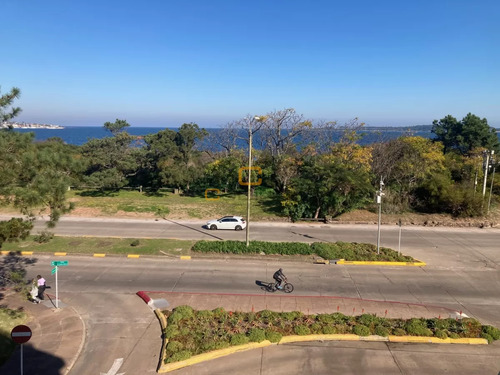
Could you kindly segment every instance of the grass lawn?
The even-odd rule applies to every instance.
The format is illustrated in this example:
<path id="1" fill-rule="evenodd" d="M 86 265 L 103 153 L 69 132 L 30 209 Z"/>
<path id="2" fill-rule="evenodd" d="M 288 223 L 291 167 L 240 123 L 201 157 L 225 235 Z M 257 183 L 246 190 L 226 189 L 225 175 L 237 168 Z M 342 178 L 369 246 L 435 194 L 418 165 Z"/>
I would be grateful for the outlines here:
<path id="1" fill-rule="evenodd" d="M 161 192 L 156 194 L 142 193 L 138 191 L 122 190 L 117 192 L 101 193 L 97 191 L 86 191 L 73 190 L 68 192 L 67 198 L 76 204 L 76 210 L 92 210 L 94 214 L 102 216 L 109 215 L 114 215 L 120 212 L 127 213 L 158 215 L 165 214 L 166 218 L 195 219 L 205 219 L 216 218 L 228 215 L 246 216 L 247 198 L 245 194 L 221 194 L 217 200 L 206 199 L 204 194 L 193 196 L 185 196 L 168 192 Z M 256 220 L 262 219 L 277 218 L 280 206 L 279 198 L 274 195 L 263 196 L 270 191 L 257 189 L 251 203 L 252 218 Z M 214 198 L 217 196 L 209 195 L 208 198 Z"/>
<path id="2" fill-rule="evenodd" d="M 15 343 L 11 340 L 10 335 L 11 330 L 16 326 L 26 323 L 28 319 L 27 315 L 23 311 L 12 310 L 4 307 L 0 307 L 0 366 L 4 365 L 3 364 L 10 356 L 15 347 Z"/>
<path id="3" fill-rule="evenodd" d="M 64 237 L 56 236 L 47 243 L 38 243 L 33 240 L 33 235 L 23 241 L 3 244 L 2 250 L 15 252 L 20 251 L 47 252 L 47 253 L 62 252 L 84 254 L 102 253 L 111 254 L 136 254 L 159 255 L 164 255 L 162 252 L 173 255 L 189 255 L 191 247 L 196 241 L 192 240 L 152 239 L 115 238 L 87 237 Z M 135 246 L 131 246 L 134 241 L 139 243 Z"/>

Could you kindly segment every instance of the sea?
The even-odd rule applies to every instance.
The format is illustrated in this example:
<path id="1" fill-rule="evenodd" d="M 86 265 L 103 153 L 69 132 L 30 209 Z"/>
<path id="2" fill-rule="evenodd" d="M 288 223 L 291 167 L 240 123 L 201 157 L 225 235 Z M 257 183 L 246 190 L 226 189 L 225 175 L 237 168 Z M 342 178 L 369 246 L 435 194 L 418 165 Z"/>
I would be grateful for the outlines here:
<path id="1" fill-rule="evenodd" d="M 13 129 L 13 131 L 25 133 L 33 132 L 35 135 L 35 141 L 44 141 L 50 138 L 57 137 L 62 139 L 65 143 L 80 146 L 92 139 L 98 139 L 112 136 L 104 127 L 86 126 L 68 126 L 61 129 Z M 386 128 L 382 130 L 375 128 L 373 130 L 365 128 L 359 133 L 364 134 L 357 143 L 364 145 L 397 138 L 408 133 L 408 131 L 392 131 Z M 143 136 L 150 134 L 155 134 L 164 129 L 159 127 L 128 127 L 126 130 L 130 135 Z M 432 138 L 434 134 L 429 131 L 412 131 L 410 135 Z M 219 128 L 205 128 L 210 134 L 217 134 L 221 129 Z M 341 132 L 335 132 L 331 135 L 334 142 L 341 138 Z M 242 141 L 237 142 L 238 146 L 245 147 L 246 143 Z M 204 150 L 204 142 L 198 146 Z M 256 137 L 254 147 L 259 143 Z M 177 130 L 175 127 L 170 129 Z"/>

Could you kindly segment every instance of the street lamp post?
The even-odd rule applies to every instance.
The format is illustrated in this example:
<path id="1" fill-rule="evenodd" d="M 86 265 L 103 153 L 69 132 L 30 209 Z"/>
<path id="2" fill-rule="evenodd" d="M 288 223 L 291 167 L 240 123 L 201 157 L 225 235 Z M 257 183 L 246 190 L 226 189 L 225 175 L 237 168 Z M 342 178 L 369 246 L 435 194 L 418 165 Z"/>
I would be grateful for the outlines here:
<path id="1" fill-rule="evenodd" d="M 381 216 L 381 212 L 382 196 L 385 194 L 382 192 L 384 184 L 381 176 L 379 190 L 377 193 L 378 214 L 378 222 L 377 241 L 377 255 L 379 254 L 380 250 L 380 232 Z"/>
<path id="2" fill-rule="evenodd" d="M 249 247 L 250 237 L 250 214 L 251 192 L 251 184 L 252 152 L 252 119 L 249 122 L 249 142 L 248 165 L 248 174 L 247 207 L 247 213 L 246 236 L 246 246 Z M 254 116 L 253 120 L 259 121 L 261 117 Z"/>
<path id="3" fill-rule="evenodd" d="M 488 173 L 490 156 L 490 152 L 488 151 L 484 151 L 486 157 L 486 161 L 484 171 L 483 192 L 482 190 L 483 199 L 485 197 L 486 191 L 487 177 Z M 494 151 L 492 149 L 491 154 L 492 156 L 494 152 Z"/>
<path id="4" fill-rule="evenodd" d="M 491 201 L 492 192 L 494 180 L 496 166 L 495 161 L 493 156 L 494 154 L 494 150 L 492 150 L 491 153 L 491 161 L 493 166 L 493 170 L 491 179 L 490 190 L 489 194 L 487 210 L 487 214 L 489 214 L 490 207 Z"/>

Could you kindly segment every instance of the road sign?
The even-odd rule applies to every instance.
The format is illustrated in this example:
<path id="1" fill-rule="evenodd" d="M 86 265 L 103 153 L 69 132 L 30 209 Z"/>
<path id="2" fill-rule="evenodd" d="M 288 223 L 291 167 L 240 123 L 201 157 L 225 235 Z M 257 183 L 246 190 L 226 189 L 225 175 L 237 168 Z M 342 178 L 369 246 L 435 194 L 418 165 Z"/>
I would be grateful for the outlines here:
<path id="1" fill-rule="evenodd" d="M 21 344 L 25 343 L 31 339 L 32 333 L 31 329 L 27 326 L 23 325 L 19 325 L 15 327 L 14 327 L 11 332 L 11 337 L 13 341 L 19 344 Z"/>
<path id="2" fill-rule="evenodd" d="M 51 274 L 55 274 L 57 271 L 57 266 L 52 269 Z"/>
<path id="3" fill-rule="evenodd" d="M 51 264 L 53 266 L 66 266 L 68 265 L 68 261 L 52 261 Z"/>

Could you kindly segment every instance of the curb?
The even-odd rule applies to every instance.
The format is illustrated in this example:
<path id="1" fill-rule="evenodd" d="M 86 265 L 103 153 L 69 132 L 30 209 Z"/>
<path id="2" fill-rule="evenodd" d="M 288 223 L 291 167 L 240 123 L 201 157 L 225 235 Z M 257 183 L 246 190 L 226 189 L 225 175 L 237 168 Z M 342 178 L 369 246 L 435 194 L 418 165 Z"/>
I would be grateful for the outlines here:
<path id="1" fill-rule="evenodd" d="M 378 265 L 387 266 L 426 266 L 426 263 L 419 260 L 417 260 L 414 262 L 402 262 L 380 261 L 347 261 L 344 259 L 334 260 L 334 264 L 351 265 Z M 332 262 L 328 261 L 324 261 L 329 263 L 323 263 L 325 264 L 329 264 Z M 317 263 L 321 263 L 323 262 L 319 262 Z"/>
<path id="2" fill-rule="evenodd" d="M 272 345 L 271 341 L 265 340 L 259 343 L 253 343 L 235 346 L 223 349 L 216 350 L 211 352 L 200 354 L 192 357 L 186 360 L 172 363 L 162 364 L 157 372 L 160 373 L 164 373 L 176 370 L 185 367 L 206 361 L 218 358 L 239 352 L 254 349 L 260 348 Z M 163 357 L 164 351 L 161 356 Z"/>
<path id="3" fill-rule="evenodd" d="M 19 252 L 13 251 L 9 251 L 1 250 L 0 255 L 4 256 L 11 255 L 20 255 L 25 256 L 42 255 L 65 256 L 77 255 L 78 256 L 88 256 L 100 258 L 103 258 L 107 256 L 120 257 L 124 257 L 136 259 L 142 256 L 139 254 L 116 254 L 96 253 L 90 254 L 81 253 L 75 254 L 64 252 L 58 252 L 50 253 L 42 252 L 36 253 L 32 251 L 23 251 Z M 181 260 L 192 260 L 191 256 L 176 256 L 173 258 L 177 258 Z M 156 257 L 157 255 L 146 254 L 145 257 Z"/>

